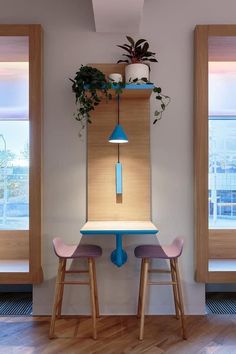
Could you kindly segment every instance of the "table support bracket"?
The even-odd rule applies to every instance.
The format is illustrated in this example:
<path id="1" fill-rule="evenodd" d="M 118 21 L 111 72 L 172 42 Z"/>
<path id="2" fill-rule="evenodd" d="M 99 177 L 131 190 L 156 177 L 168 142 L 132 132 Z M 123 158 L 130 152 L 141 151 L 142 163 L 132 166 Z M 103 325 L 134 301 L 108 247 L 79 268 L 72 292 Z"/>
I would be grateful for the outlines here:
<path id="1" fill-rule="evenodd" d="M 121 267 L 122 265 L 126 263 L 128 256 L 127 258 L 127 254 L 122 247 L 122 234 L 116 234 L 116 248 L 111 254 L 111 259 L 112 263 L 116 265 L 117 267 Z"/>

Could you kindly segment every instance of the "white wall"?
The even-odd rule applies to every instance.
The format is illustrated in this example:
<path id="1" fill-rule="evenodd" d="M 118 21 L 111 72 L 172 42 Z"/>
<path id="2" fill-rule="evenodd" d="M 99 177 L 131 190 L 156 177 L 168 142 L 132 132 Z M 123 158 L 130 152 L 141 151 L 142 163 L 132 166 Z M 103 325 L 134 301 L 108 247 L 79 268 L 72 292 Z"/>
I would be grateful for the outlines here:
<path id="1" fill-rule="evenodd" d="M 45 72 L 44 76 L 45 88 L 44 167 L 43 264 L 45 279 L 43 284 L 34 287 L 34 314 L 46 314 L 50 312 L 56 269 L 56 259 L 52 253 L 51 241 L 54 236 L 60 236 L 69 242 L 78 242 L 80 238 L 79 230 L 85 220 L 85 141 L 78 138 L 78 125 L 72 118 L 74 102 L 68 77 L 72 76 L 82 63 L 101 62 L 114 62 L 118 59 L 120 51 L 115 45 L 124 43 L 124 36 L 113 34 L 95 34 L 91 2 L 86 0 L 0 0 L 0 23 L 41 23 L 45 32 Z M 157 51 L 159 63 L 152 68 L 152 79 L 162 87 L 171 97 L 172 101 L 162 121 L 151 129 L 153 219 L 160 229 L 159 239 L 162 243 L 171 241 L 175 235 L 182 235 L 185 240 L 185 248 L 181 264 L 186 309 L 188 313 L 197 314 L 204 313 L 204 286 L 194 282 L 193 162 L 193 31 L 196 24 L 225 23 L 234 23 L 236 4 L 234 0 L 158 0 L 146 0 L 141 28 L 141 36 L 149 40 L 153 51 Z M 103 247 L 104 253 L 97 265 L 101 308 L 101 312 L 106 314 L 135 313 L 138 284 L 139 262 L 133 258 L 133 249 L 138 243 L 153 242 L 152 237 L 125 237 L 125 244 L 129 254 L 129 262 L 120 269 L 114 267 L 109 260 L 109 255 L 114 245 L 114 239 L 109 237 L 91 238 Z M 86 289 L 74 288 L 66 290 L 65 313 L 86 313 L 88 309 L 88 298 Z M 149 304 L 149 313 L 167 313 L 173 311 L 170 289 L 164 288 L 151 293 Z"/>

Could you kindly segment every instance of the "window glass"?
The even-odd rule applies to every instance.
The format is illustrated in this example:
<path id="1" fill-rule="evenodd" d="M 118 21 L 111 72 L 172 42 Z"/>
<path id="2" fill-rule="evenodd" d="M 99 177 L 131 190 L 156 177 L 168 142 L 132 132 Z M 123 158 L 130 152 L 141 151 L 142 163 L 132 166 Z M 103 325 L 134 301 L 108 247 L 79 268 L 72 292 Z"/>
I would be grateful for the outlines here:
<path id="1" fill-rule="evenodd" d="M 236 228 L 236 116 L 229 119 L 225 117 L 210 117 L 209 122 L 209 228 Z"/>
<path id="2" fill-rule="evenodd" d="M 0 37 L 0 229 L 23 229 L 27 230 L 29 227 L 29 72 L 28 49 L 28 37 Z"/>
<path id="3" fill-rule="evenodd" d="M 0 121 L 0 229 L 28 229 L 29 225 L 29 125 L 28 121 L 13 121 L 9 122 L 5 121 Z"/>

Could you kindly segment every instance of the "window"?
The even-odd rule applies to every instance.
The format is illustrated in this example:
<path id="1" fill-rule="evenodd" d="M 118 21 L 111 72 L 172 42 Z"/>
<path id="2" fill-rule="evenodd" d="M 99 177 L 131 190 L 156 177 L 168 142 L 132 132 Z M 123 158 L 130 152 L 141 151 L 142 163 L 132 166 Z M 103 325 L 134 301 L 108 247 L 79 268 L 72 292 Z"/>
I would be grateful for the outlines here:
<path id="1" fill-rule="evenodd" d="M 0 41 L 1 54 L 0 57 L 0 229 L 5 230 L 13 229 L 18 230 L 24 229 L 28 231 L 29 225 L 29 41 L 27 36 L 15 37 L 7 37 L 1 36 Z"/>
<path id="2" fill-rule="evenodd" d="M 236 147 L 236 102 L 235 98 L 236 92 L 236 25 L 197 25 L 195 31 L 195 119 L 194 123 L 195 177 L 195 250 L 196 280 L 200 282 L 214 283 L 235 282 L 236 278 L 236 272 L 224 266 L 225 260 L 235 258 L 236 232 Z M 220 270 L 211 266 L 212 261 L 222 261 L 223 266 Z"/>
<path id="3" fill-rule="evenodd" d="M 42 29 L 40 25 L 0 25 L 0 261 L 12 260 L 16 265 L 12 271 L 3 267 L 0 270 L 0 284 L 27 284 L 40 283 L 43 277 L 41 263 L 41 148 L 42 92 Z M 22 268 L 18 267 L 17 260 L 24 261 L 26 266 Z"/>
<path id="4" fill-rule="evenodd" d="M 0 121 L 0 229 L 19 229 L 28 230 L 29 226 L 29 125 L 28 121 Z"/>
<path id="5" fill-rule="evenodd" d="M 236 62 L 219 62 L 209 62 L 209 108 L 208 131 L 208 145 L 209 167 L 208 181 L 209 195 L 209 204 L 208 208 L 209 216 L 209 229 L 231 229 L 236 228 L 236 104 L 234 98 L 236 94 Z"/>

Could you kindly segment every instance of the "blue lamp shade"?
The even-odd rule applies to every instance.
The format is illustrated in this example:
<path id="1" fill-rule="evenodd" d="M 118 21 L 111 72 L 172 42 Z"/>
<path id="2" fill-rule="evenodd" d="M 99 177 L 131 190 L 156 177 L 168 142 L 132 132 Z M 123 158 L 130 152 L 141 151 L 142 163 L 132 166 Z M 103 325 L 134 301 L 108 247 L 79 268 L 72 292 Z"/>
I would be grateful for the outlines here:
<path id="1" fill-rule="evenodd" d="M 117 124 L 109 138 L 109 142 L 112 143 L 128 143 L 128 138 L 121 125 L 119 124 Z"/>

